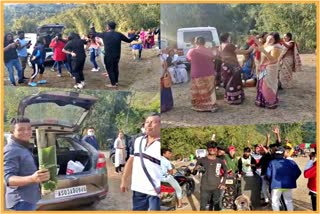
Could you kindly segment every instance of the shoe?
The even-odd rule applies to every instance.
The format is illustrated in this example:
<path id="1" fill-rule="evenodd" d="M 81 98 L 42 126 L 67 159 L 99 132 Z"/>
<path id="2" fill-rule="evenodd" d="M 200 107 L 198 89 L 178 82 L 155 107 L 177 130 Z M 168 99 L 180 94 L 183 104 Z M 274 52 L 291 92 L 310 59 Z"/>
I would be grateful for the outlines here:
<path id="1" fill-rule="evenodd" d="M 69 76 L 72 77 L 73 77 L 72 73 L 69 72 Z"/>
<path id="2" fill-rule="evenodd" d="M 53 68 L 51 68 L 50 71 L 54 72 L 56 70 Z"/>
<path id="3" fill-rule="evenodd" d="M 100 69 L 100 67 L 99 67 L 96 69 L 97 73 Z"/>
<path id="4" fill-rule="evenodd" d="M 71 77 L 75 80 L 77 78 L 73 77 Z"/>
<path id="5" fill-rule="evenodd" d="M 37 83 L 33 82 L 27 84 L 32 87 L 36 87 L 37 85 Z"/>
<path id="6" fill-rule="evenodd" d="M 85 82 L 83 80 L 80 84 L 84 87 L 85 86 Z"/>
<path id="7" fill-rule="evenodd" d="M 62 75 L 60 74 L 56 75 L 59 77 L 62 77 Z"/>
<path id="8" fill-rule="evenodd" d="M 74 88 L 78 89 L 82 89 L 83 87 L 81 83 L 77 83 L 79 84 L 74 85 Z"/>
<path id="9" fill-rule="evenodd" d="M 18 83 L 19 84 L 23 84 L 25 82 L 23 80 L 19 80 Z"/>
<path id="10" fill-rule="evenodd" d="M 45 80 L 41 80 L 36 83 L 40 84 L 44 84 L 48 82 Z"/>
<path id="11" fill-rule="evenodd" d="M 120 84 L 117 83 L 114 85 L 118 86 Z"/>
<path id="12" fill-rule="evenodd" d="M 16 84 L 14 83 L 9 84 L 12 86 L 16 86 Z"/>

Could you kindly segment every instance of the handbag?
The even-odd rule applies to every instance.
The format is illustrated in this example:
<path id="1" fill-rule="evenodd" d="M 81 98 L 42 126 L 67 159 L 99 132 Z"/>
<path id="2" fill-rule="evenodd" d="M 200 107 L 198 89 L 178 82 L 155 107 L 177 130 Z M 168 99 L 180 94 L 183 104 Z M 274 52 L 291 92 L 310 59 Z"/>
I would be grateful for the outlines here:
<path id="1" fill-rule="evenodd" d="M 166 70 L 164 73 L 163 78 L 162 76 L 163 82 L 163 87 L 166 88 L 170 88 L 172 85 L 172 81 L 170 73 Z"/>
<path id="2" fill-rule="evenodd" d="M 142 149 L 142 142 L 144 138 L 145 140 L 145 137 L 142 137 L 140 142 L 139 149 L 140 158 L 141 162 L 141 167 L 142 165 L 143 170 L 145 173 L 149 181 L 152 185 L 157 194 L 160 195 L 161 191 L 160 192 L 160 187 L 156 187 L 156 186 L 153 182 L 151 177 L 146 168 L 144 163 Z"/>

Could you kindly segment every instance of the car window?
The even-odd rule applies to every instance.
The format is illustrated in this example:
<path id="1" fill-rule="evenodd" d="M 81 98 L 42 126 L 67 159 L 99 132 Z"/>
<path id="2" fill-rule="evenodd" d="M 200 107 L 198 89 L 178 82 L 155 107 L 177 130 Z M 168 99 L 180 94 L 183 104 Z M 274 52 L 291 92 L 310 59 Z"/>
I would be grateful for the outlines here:
<path id="1" fill-rule="evenodd" d="M 74 151 L 76 150 L 73 145 L 68 139 L 69 138 L 58 138 L 56 144 L 57 146 L 57 150 L 62 151 Z"/>
<path id="2" fill-rule="evenodd" d="M 194 38 L 200 36 L 204 37 L 206 41 L 213 41 L 212 32 L 210 31 L 193 31 L 191 32 L 184 32 L 183 34 L 184 42 L 187 43 L 191 43 Z"/>

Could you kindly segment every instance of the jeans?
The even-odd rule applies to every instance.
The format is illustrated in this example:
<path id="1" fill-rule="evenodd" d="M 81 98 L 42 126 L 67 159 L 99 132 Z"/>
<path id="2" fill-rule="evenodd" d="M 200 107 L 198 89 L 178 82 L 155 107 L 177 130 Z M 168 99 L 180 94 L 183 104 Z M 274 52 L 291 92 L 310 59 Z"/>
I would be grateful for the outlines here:
<path id="1" fill-rule="evenodd" d="M 172 175 L 168 175 L 160 180 L 162 181 L 160 182 L 164 182 L 168 183 L 175 189 L 176 195 L 178 199 L 182 199 L 182 190 L 178 182 L 177 182 Z"/>
<path id="2" fill-rule="evenodd" d="M 36 204 L 32 204 L 28 202 L 23 201 L 19 201 L 15 206 L 11 208 L 11 210 L 22 211 L 31 211 L 36 210 Z"/>
<path id="3" fill-rule="evenodd" d="M 84 76 L 83 71 L 85 62 L 85 58 L 79 58 L 81 59 L 76 58 L 74 59 L 72 59 L 72 65 L 73 71 L 72 69 L 72 74 L 75 78 L 76 79 L 76 83 L 80 83 L 84 81 Z"/>
<path id="4" fill-rule="evenodd" d="M 14 59 L 13 59 L 6 63 L 5 64 L 6 67 L 9 74 L 9 78 L 11 83 L 14 85 L 17 83 L 15 83 L 14 72 L 14 66 L 17 71 L 19 84 L 23 82 L 22 69 L 20 62 L 18 58 Z"/>
<path id="5" fill-rule="evenodd" d="M 269 184 L 268 180 L 267 180 L 265 175 L 261 176 L 262 183 L 261 190 L 263 194 L 265 202 L 269 202 L 270 196 L 268 189 L 269 189 Z"/>
<path id="6" fill-rule="evenodd" d="M 155 210 L 159 211 L 160 209 L 160 198 L 157 196 L 153 196 L 138 192 L 134 191 L 133 192 L 133 197 L 132 195 L 133 203 L 133 210 L 136 211 L 146 211 L 150 210 L 151 211 Z"/>
<path id="7" fill-rule="evenodd" d="M 90 54 L 90 60 L 92 64 L 93 64 L 95 69 L 99 68 L 98 67 L 96 60 L 96 56 L 95 51 L 92 51 Z"/>
<path id="8" fill-rule="evenodd" d="M 292 193 L 292 189 L 283 190 L 277 189 L 272 189 L 271 193 L 272 207 L 273 211 L 280 211 L 280 199 L 281 195 L 283 195 L 284 201 L 288 211 L 293 211 L 293 206 Z"/>
<path id="9" fill-rule="evenodd" d="M 24 74 L 25 69 L 26 69 L 27 62 L 28 60 L 27 61 L 28 57 L 27 56 L 25 57 L 20 56 L 19 58 L 21 66 L 22 66 L 22 73 L 23 77 L 25 77 Z"/>
<path id="10" fill-rule="evenodd" d="M 212 211 L 214 207 L 215 212 L 221 210 L 220 203 L 220 197 L 221 191 L 220 189 L 210 190 L 201 189 L 200 192 L 200 211 L 205 211 L 206 209 L 207 204 L 210 202 L 209 209 L 209 211 Z"/>

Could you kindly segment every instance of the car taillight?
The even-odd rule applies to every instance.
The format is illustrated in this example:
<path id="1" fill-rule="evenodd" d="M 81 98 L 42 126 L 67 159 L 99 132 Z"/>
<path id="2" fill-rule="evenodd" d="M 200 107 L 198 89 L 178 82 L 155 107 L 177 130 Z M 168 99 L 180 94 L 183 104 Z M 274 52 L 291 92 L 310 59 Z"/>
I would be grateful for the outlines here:
<path id="1" fill-rule="evenodd" d="M 106 166 L 106 159 L 103 153 L 99 153 L 98 159 L 97 163 L 96 168 L 97 169 L 105 168 Z"/>

